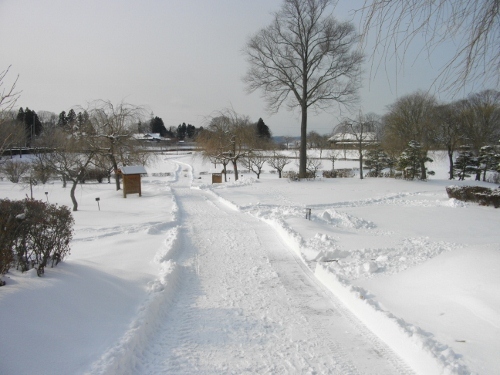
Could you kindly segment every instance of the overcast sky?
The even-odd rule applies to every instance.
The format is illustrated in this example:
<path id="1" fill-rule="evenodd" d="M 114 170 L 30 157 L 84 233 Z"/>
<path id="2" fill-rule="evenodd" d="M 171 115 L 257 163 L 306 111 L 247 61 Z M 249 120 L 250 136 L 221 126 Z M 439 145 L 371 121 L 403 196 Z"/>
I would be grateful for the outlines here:
<path id="1" fill-rule="evenodd" d="M 271 12 L 279 10 L 283 0 L 11 0 L 0 0 L 0 72 L 12 65 L 4 87 L 19 74 L 17 87 L 22 93 L 17 105 L 37 111 L 46 110 L 58 114 L 78 105 L 83 106 L 95 99 L 109 100 L 114 103 L 125 102 L 145 106 L 156 116 L 161 117 L 167 127 L 176 126 L 183 122 L 199 127 L 214 112 L 230 107 L 255 121 L 261 116 L 274 135 L 297 135 L 301 132 L 299 112 L 289 112 L 284 108 L 277 114 L 271 115 L 265 111 L 265 103 L 258 92 L 247 94 L 242 79 L 248 67 L 242 51 L 249 37 L 271 22 Z M 400 96 L 422 89 L 429 89 L 444 58 L 449 58 L 454 46 L 445 46 L 434 52 L 431 62 L 425 53 L 415 60 L 416 52 L 409 50 L 407 64 L 396 74 L 394 65 L 383 66 L 375 77 L 370 78 L 370 65 L 366 63 L 359 110 L 381 114 Z M 330 133 L 341 117 L 348 114 L 333 107 L 331 113 L 309 116 L 309 129 L 324 134 Z M 359 20 L 353 18 L 353 9 L 362 5 L 363 0 L 340 0 L 333 14 L 340 20 L 351 20 L 359 27 Z M 373 47 L 369 45 L 365 53 L 370 54 Z"/>

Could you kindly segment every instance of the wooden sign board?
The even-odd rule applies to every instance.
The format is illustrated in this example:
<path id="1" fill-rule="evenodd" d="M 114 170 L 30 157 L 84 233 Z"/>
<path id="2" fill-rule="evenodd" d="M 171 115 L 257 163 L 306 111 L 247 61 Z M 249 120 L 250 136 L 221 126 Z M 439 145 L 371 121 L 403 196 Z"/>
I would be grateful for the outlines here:
<path id="1" fill-rule="evenodd" d="M 139 196 L 142 196 L 141 185 L 141 174 L 148 174 L 144 167 L 140 166 L 130 166 L 128 167 L 122 167 L 120 171 L 123 177 L 123 197 L 126 198 L 128 194 L 139 194 Z"/>
<path id="2" fill-rule="evenodd" d="M 222 183 L 222 173 L 212 173 L 212 184 L 217 183 Z"/>

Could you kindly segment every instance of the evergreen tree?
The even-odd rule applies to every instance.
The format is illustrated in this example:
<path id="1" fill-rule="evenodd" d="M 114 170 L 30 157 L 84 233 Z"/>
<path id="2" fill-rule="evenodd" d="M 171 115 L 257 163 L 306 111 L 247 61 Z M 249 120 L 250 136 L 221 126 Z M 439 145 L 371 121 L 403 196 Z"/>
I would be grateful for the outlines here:
<path id="1" fill-rule="evenodd" d="M 259 118 L 259 119 L 256 126 L 257 130 L 257 136 L 260 138 L 270 139 L 271 137 L 271 133 L 269 127 L 266 125 L 262 119 L 263 118 Z"/>
<path id="2" fill-rule="evenodd" d="M 465 180 L 466 177 L 470 177 L 472 174 L 476 174 L 478 170 L 478 160 L 473 153 L 470 146 L 466 145 L 467 146 L 462 146 L 456 159 L 454 165 L 454 169 L 456 169 L 458 173 L 459 180 Z"/>
<path id="3" fill-rule="evenodd" d="M 483 146 L 480 150 L 478 161 L 478 172 L 483 174 L 482 180 L 485 181 L 486 179 L 486 173 L 489 171 L 496 171 L 497 167 L 500 162 L 500 155 L 498 154 L 493 146 Z"/>
<path id="4" fill-rule="evenodd" d="M 370 174 L 374 177 L 379 177 L 383 169 L 388 167 L 389 161 L 389 157 L 380 147 L 376 147 L 367 151 L 365 157 L 365 166 L 370 170 Z"/>
<path id="5" fill-rule="evenodd" d="M 57 121 L 57 126 L 64 128 L 67 124 L 68 122 L 67 118 L 66 113 L 67 112 L 63 111 L 59 114 L 58 123 Z"/>
<path id="6" fill-rule="evenodd" d="M 72 109 L 70 109 L 66 116 L 67 124 L 72 127 L 73 126 L 76 124 L 77 124 L 77 116 L 74 110 Z"/>
<path id="7" fill-rule="evenodd" d="M 152 133 L 159 133 L 161 137 L 163 137 L 167 136 L 167 130 L 162 119 L 156 116 L 157 117 L 152 118 L 150 122 L 150 129 Z"/>
<path id="8" fill-rule="evenodd" d="M 191 139 L 195 137 L 196 131 L 196 129 L 194 125 L 188 124 L 186 129 L 186 133 L 187 137 Z"/>
<path id="9" fill-rule="evenodd" d="M 31 111 L 27 106 L 24 112 L 21 107 L 18 112 L 17 119 L 20 122 L 24 124 L 26 136 L 28 142 L 30 145 L 33 138 L 40 135 L 42 131 L 42 124 L 35 111 Z"/>
<path id="10" fill-rule="evenodd" d="M 177 129 L 177 133 L 176 135 L 179 140 L 184 140 L 186 136 L 187 132 L 187 125 L 184 123 L 183 123 L 179 125 Z"/>
<path id="11" fill-rule="evenodd" d="M 427 156 L 426 152 L 422 150 L 420 143 L 412 140 L 408 143 L 408 147 L 403 151 L 398 161 L 398 169 L 403 171 L 406 179 L 412 180 L 416 178 L 423 179 L 426 174 L 434 174 L 434 171 L 428 171 L 424 164 L 427 162 L 432 162 L 433 160 Z M 423 167 L 426 170 L 422 170 Z"/>

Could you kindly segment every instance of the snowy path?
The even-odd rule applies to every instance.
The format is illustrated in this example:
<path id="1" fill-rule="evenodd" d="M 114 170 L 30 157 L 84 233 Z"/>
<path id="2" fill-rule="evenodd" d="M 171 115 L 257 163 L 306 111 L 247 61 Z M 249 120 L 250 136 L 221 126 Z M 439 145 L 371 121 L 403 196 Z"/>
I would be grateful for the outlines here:
<path id="1" fill-rule="evenodd" d="M 235 211 L 221 203 L 216 197 L 200 190 L 190 188 L 190 178 L 186 175 L 173 184 L 172 188 L 179 210 L 180 231 L 179 236 L 180 246 L 174 258 L 180 271 L 178 291 L 166 313 L 167 318 L 153 336 L 149 344 L 139 356 L 134 372 L 145 374 L 173 373 L 177 374 L 264 373 L 281 374 L 290 373 L 313 374 L 411 374 L 411 370 L 357 320 L 318 283 L 308 269 L 286 247 L 270 227 L 247 214 Z"/>

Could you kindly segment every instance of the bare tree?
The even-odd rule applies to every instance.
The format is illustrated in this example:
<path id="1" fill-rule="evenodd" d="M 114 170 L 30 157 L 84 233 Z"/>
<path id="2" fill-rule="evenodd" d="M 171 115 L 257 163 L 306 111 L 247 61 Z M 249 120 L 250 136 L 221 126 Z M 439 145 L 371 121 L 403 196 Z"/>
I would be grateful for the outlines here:
<path id="1" fill-rule="evenodd" d="M 498 86 L 500 82 L 500 5 L 498 0 L 372 0 L 365 0 L 363 8 L 358 10 L 363 16 L 363 29 L 362 34 L 365 45 L 370 30 L 374 30 L 376 50 L 381 50 L 383 60 L 395 55 L 402 62 L 411 43 L 421 35 L 426 42 L 420 50 L 430 54 L 445 41 L 452 40 L 458 44 L 455 55 L 453 55 L 442 69 L 437 79 L 441 79 L 441 84 L 444 89 L 459 88 L 468 82 L 480 81 Z"/>
<path id="2" fill-rule="evenodd" d="M 113 105 L 110 101 L 98 100 L 91 103 L 86 111 L 88 112 L 92 129 L 91 134 L 86 134 L 92 144 L 92 148 L 99 154 L 105 157 L 111 165 L 115 173 L 116 179 L 116 190 L 120 190 L 120 179 L 117 173 L 120 165 L 130 165 L 136 163 L 144 164 L 145 160 L 145 154 L 140 152 L 139 147 L 139 143 L 134 140 L 133 135 L 136 130 L 136 125 L 138 121 L 142 119 L 145 113 L 142 107 L 122 102 L 117 105 Z"/>
<path id="3" fill-rule="evenodd" d="M 262 151 L 251 151 L 244 157 L 242 159 L 243 166 L 251 171 L 257 175 L 257 179 L 260 179 L 260 174 L 262 173 L 262 169 L 268 158 Z"/>
<path id="4" fill-rule="evenodd" d="M 268 105 L 268 110 L 275 113 L 286 103 L 289 109 L 299 108 L 301 113 L 301 131 L 299 177 L 305 177 L 307 164 L 307 126 L 309 109 L 322 110 L 329 108 L 332 103 L 348 105 L 355 100 L 359 82 L 360 64 L 363 56 L 357 51 L 352 50 L 358 38 L 353 25 L 347 22 L 338 22 L 329 12 L 329 6 L 333 4 L 333 0 L 285 0 L 281 10 L 274 14 L 274 20 L 269 26 L 257 32 L 247 43 L 245 51 L 250 67 L 244 79 L 250 92 L 262 89 Z"/>
<path id="5" fill-rule="evenodd" d="M 200 133 L 197 139 L 197 143 L 203 148 L 202 154 L 205 159 L 221 162 L 225 166 L 230 162 L 233 166 L 235 176 L 235 180 L 238 180 L 238 161 L 249 153 L 256 143 L 256 132 L 248 117 L 239 115 L 233 110 L 223 110 L 209 119 L 207 128 Z"/>
<path id="6" fill-rule="evenodd" d="M 495 144 L 500 138 L 500 92 L 495 90 L 486 90 L 478 93 L 472 94 L 465 100 L 461 102 L 464 107 L 462 111 L 462 119 L 464 122 L 463 132 L 467 138 L 467 142 L 471 147 L 477 157 L 482 146 Z"/>
<path id="7" fill-rule="evenodd" d="M 434 97 L 420 91 L 400 98 L 396 102 L 389 106 L 389 113 L 385 116 L 384 139 L 384 150 L 400 151 L 405 150 L 410 142 L 417 142 L 423 154 L 421 161 L 425 160 L 428 151 L 435 142 L 436 136 L 435 115 L 436 101 Z M 422 175 L 422 180 L 427 179 L 425 165 L 421 165 Z"/>
<path id="8" fill-rule="evenodd" d="M 16 91 L 16 86 L 19 76 L 17 76 L 12 84 L 4 87 L 8 73 L 10 69 L 10 65 L 6 70 L 0 72 L 0 145 L 0 156 L 2 155 L 4 150 L 11 145 L 12 142 L 17 142 L 18 129 L 13 126 L 4 128 L 4 124 L 7 122 L 13 123 L 12 109 L 20 95 L 20 91 Z"/>
<path id="9" fill-rule="evenodd" d="M 436 130 L 435 135 L 437 144 L 446 148 L 449 162 L 449 180 L 454 179 L 455 175 L 454 170 L 454 154 L 458 147 L 464 144 L 466 138 L 463 125 L 464 121 L 463 110 L 464 107 L 461 101 L 445 105 L 441 105 L 436 108 Z"/>
<path id="10" fill-rule="evenodd" d="M 73 205 L 73 211 L 78 211 L 78 203 L 76 199 L 75 193 L 77 185 L 83 181 L 86 170 L 91 163 L 97 152 L 89 142 L 89 138 L 76 134 L 69 133 L 59 128 L 53 128 L 43 132 L 41 136 L 36 142 L 38 146 L 42 146 L 46 150 L 51 148 L 52 152 L 39 152 L 36 156 L 36 163 L 43 167 L 49 169 L 63 179 L 63 187 L 66 187 L 66 181 L 72 182 L 70 191 L 70 195 Z"/>
<path id="11" fill-rule="evenodd" d="M 370 146 L 368 145 L 375 143 L 377 131 L 376 130 L 378 126 L 375 115 L 370 114 L 364 115 L 360 113 L 356 119 L 347 119 L 337 126 L 335 133 L 340 135 L 345 140 L 351 140 L 358 153 L 360 173 L 360 179 L 363 179 L 363 159 L 365 151 Z"/>
<path id="12" fill-rule="evenodd" d="M 279 178 L 282 178 L 282 173 L 286 165 L 287 165 L 292 161 L 287 156 L 281 153 L 275 152 L 274 152 L 272 157 L 270 157 L 267 161 L 269 165 L 273 168 L 277 170 Z"/>

